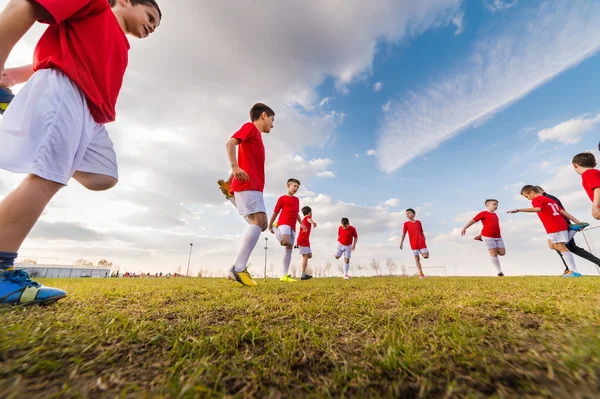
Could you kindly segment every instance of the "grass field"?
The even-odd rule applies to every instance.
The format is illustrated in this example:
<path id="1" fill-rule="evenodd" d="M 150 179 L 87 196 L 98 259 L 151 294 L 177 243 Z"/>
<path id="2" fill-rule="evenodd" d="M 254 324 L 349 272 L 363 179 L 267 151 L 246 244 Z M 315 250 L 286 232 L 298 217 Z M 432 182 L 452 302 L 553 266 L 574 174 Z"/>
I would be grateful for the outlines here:
<path id="1" fill-rule="evenodd" d="M 288 285 L 272 280 L 251 289 L 218 279 L 72 279 L 39 281 L 68 290 L 70 297 L 52 306 L 0 308 L 0 397 L 174 397 L 441 397 L 598 397 L 600 393 L 600 278 L 562 279 L 558 277 L 503 278 L 432 278 L 424 280 L 410 278 L 318 279 Z"/>

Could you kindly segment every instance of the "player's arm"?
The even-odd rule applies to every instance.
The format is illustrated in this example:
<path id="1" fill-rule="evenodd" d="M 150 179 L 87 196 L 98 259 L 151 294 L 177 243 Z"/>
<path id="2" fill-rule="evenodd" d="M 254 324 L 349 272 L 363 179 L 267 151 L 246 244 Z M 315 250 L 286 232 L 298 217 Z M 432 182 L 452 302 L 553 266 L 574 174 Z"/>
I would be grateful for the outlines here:
<path id="1" fill-rule="evenodd" d="M 524 208 L 507 211 L 507 213 L 512 214 L 518 213 L 521 212 L 534 213 L 541 212 L 542 209 L 538 207 L 533 207 L 535 208 Z"/>
<path id="2" fill-rule="evenodd" d="M 468 228 L 477 223 L 476 221 L 472 219 L 472 220 L 469 221 L 462 230 L 461 232 L 461 236 L 463 236 L 465 235 Z"/>
<path id="3" fill-rule="evenodd" d="M 298 221 L 300 225 L 300 226 L 305 232 L 308 231 L 307 226 L 304 225 L 302 218 L 298 212 L 297 222 Z"/>
<path id="4" fill-rule="evenodd" d="M 269 221 L 269 227 L 268 227 L 270 232 L 273 233 L 273 225 L 279 213 L 278 211 L 274 211 Z"/>
<path id="5" fill-rule="evenodd" d="M 592 215 L 595 219 L 600 220 L 600 187 L 598 187 L 594 189 L 594 197 L 592 207 Z"/>
<path id="6" fill-rule="evenodd" d="M 19 84 L 24 83 L 32 76 L 34 72 L 32 64 L 24 66 L 18 67 L 5 69 L 0 79 L 0 87 L 9 88 Z"/>
<path id="7" fill-rule="evenodd" d="M 404 231 L 401 237 L 400 246 L 401 251 L 403 248 L 403 243 L 405 239 L 406 235 L 406 231 L 405 233 Z"/>
<path id="8" fill-rule="evenodd" d="M 356 248 L 358 241 L 358 235 L 355 235 L 353 239 L 352 251 L 354 251 Z"/>
<path id="9" fill-rule="evenodd" d="M 236 150 L 236 146 L 242 141 L 235 138 L 230 138 L 226 144 L 226 149 L 231 168 L 231 173 L 238 181 L 243 182 L 248 181 L 249 178 L 247 174 L 244 170 L 240 168 L 238 164 Z"/>
<path id="10" fill-rule="evenodd" d="M 578 224 L 581 222 L 578 220 L 569 213 L 563 209 L 562 209 L 559 211 L 561 215 L 567 218 L 576 224 Z"/>
<path id="11" fill-rule="evenodd" d="M 317 223 L 315 222 L 314 221 L 312 218 L 308 218 L 307 221 L 314 227 L 312 228 L 316 228 L 317 227 Z"/>
<path id="12" fill-rule="evenodd" d="M 27 0 L 11 0 L 0 14 L 0 72 L 3 72 L 6 61 L 12 50 L 18 41 L 26 34 L 36 21 L 50 18 L 49 12 L 36 2 Z"/>

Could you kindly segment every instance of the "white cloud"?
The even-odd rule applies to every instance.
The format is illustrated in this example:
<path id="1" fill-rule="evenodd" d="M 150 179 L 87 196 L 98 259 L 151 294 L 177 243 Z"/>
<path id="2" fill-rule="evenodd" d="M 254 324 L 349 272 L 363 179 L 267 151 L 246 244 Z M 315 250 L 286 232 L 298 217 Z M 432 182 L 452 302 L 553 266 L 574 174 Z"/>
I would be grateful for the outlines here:
<path id="1" fill-rule="evenodd" d="M 411 93 L 392 104 L 379 131 L 378 146 L 379 164 L 384 171 L 391 172 L 432 150 L 469 127 L 480 125 L 493 116 L 497 112 L 561 73 L 593 55 L 600 49 L 600 3 L 581 1 L 554 1 L 543 3 L 533 14 L 525 13 L 500 32 L 495 31 L 480 41 L 471 55 L 445 75 L 433 80 L 428 86 Z"/>
<path id="2" fill-rule="evenodd" d="M 370 149 L 366 151 L 366 155 L 369 156 L 375 156 L 377 153 L 375 149 Z"/>
<path id="3" fill-rule="evenodd" d="M 486 8 L 493 12 L 496 12 L 506 10 L 515 6 L 518 2 L 518 0 L 511 0 L 513 1 L 505 0 L 484 0 L 484 4 Z"/>
<path id="4" fill-rule="evenodd" d="M 594 117 L 587 118 L 584 116 L 566 121 L 549 128 L 544 129 L 538 132 L 538 137 L 542 142 L 547 141 L 557 141 L 566 144 L 573 144 L 579 142 L 581 138 L 581 136 L 593 130 L 600 121 L 600 113 Z"/>
<path id="5" fill-rule="evenodd" d="M 334 178 L 335 176 L 334 172 L 330 171 L 325 171 L 323 172 L 318 172 L 316 175 L 317 177 L 322 178 Z"/>
<path id="6" fill-rule="evenodd" d="M 381 203 L 381 205 L 388 207 L 394 207 L 398 205 L 399 203 L 399 199 L 395 198 L 391 198 Z"/>
<path id="7" fill-rule="evenodd" d="M 322 107 L 327 104 L 335 98 L 333 97 L 326 97 L 324 98 L 323 98 L 319 104 Z"/>
<path id="8" fill-rule="evenodd" d="M 356 153 L 354 154 L 355 158 L 359 158 L 360 156 L 360 155 Z"/>
<path id="9" fill-rule="evenodd" d="M 505 191 L 513 191 L 520 190 L 526 183 L 521 181 L 519 182 L 505 185 L 504 188 Z"/>
<path id="10" fill-rule="evenodd" d="M 374 84 L 373 88 L 375 92 L 379 92 L 383 87 L 383 84 L 380 82 L 378 82 Z"/>
<path id="11" fill-rule="evenodd" d="M 456 27 L 455 34 L 455 35 L 459 35 L 463 32 L 464 28 L 464 21 L 463 23 L 464 17 L 464 13 L 461 13 L 457 15 L 452 19 L 452 24 Z"/>
<path id="12" fill-rule="evenodd" d="M 382 107 L 382 111 L 386 113 L 390 111 L 392 104 L 392 103 L 388 101 L 388 102 L 385 103 Z"/>

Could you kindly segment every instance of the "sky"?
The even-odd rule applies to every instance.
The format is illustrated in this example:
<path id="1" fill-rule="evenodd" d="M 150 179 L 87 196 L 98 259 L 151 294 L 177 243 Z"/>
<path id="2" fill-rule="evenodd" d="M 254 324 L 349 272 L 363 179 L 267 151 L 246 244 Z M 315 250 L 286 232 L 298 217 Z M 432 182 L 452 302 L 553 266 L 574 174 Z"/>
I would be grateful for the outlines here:
<path id="1" fill-rule="evenodd" d="M 413 253 L 398 248 L 406 208 L 414 208 L 423 224 L 431 257 L 422 263 L 429 275 L 496 275 L 483 244 L 473 240 L 481 225 L 475 225 L 461 238 L 460 229 L 484 207 L 485 198 L 499 199 L 499 217 L 508 255 L 501 259 L 505 275 L 561 274 L 563 267 L 557 254 L 548 249 L 545 232 L 535 213 L 508 215 L 506 210 L 530 206 L 519 193 L 523 184 L 539 184 L 558 197 L 576 218 L 600 226 L 591 216 L 591 205 L 570 162 L 577 152 L 592 151 L 598 156 L 600 121 L 600 1 L 446 0 L 381 0 L 375 4 L 362 0 L 284 2 L 273 0 L 203 2 L 184 0 L 162 3 L 163 19 L 155 33 L 145 40 L 131 39 L 130 62 L 117 106 L 117 121 L 107 126 L 117 153 L 121 180 L 115 188 L 101 193 L 88 191 L 73 181 L 56 195 L 20 250 L 20 258 L 37 258 L 39 263 L 68 263 L 80 258 L 96 262 L 105 257 L 125 272 L 173 272 L 186 267 L 192 242 L 191 274 L 223 275 L 234 261 L 246 223 L 220 193 L 215 180 L 229 176 L 224 144 L 248 119 L 248 111 L 255 102 L 267 102 L 276 112 L 274 129 L 263 137 L 267 153 L 265 200 L 269 215 L 278 197 L 286 193 L 286 180 L 291 177 L 301 180 L 300 205 L 311 205 L 317 226 L 311 237 L 314 269 L 331 262 L 333 275 L 341 263 L 332 258 L 341 217 L 348 217 L 361 236 L 352 260 L 354 275 L 373 275 L 370 262 L 390 259 L 414 273 Z M 252 273 L 262 275 L 265 262 L 265 237 L 268 241 L 268 274 L 279 277 L 283 252 L 269 232 L 263 234 L 250 260 Z M 34 46 L 45 27 L 39 23 L 21 40 L 8 59 L 7 67 L 31 63 Z M 10 192 L 24 176 L 0 171 L 0 197 Z M 600 252 L 599 228 L 585 233 L 591 247 Z M 590 262 L 575 258 L 583 274 L 599 274 Z M 295 251 L 292 264 L 300 265 L 300 255 Z M 576 242 L 586 246 L 581 233 Z"/>

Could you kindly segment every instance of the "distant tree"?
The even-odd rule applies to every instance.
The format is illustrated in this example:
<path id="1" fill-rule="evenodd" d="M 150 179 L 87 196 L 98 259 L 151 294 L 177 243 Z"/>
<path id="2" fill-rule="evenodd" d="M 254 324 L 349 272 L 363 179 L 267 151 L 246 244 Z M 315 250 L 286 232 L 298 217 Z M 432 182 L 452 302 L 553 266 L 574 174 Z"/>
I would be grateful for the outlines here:
<path id="1" fill-rule="evenodd" d="M 37 264 L 37 259 L 33 259 L 27 258 L 20 262 L 22 264 L 35 264 L 33 265 Z"/>
<path id="2" fill-rule="evenodd" d="M 364 268 L 364 266 L 363 265 L 359 263 L 358 265 L 357 263 L 357 268 L 359 272 L 359 274 L 358 272 L 359 276 L 362 276 L 362 271 Z"/>
<path id="3" fill-rule="evenodd" d="M 208 269 L 206 268 L 201 268 L 196 276 L 200 278 L 204 277 L 208 277 Z"/>
<path id="4" fill-rule="evenodd" d="M 94 266 L 94 263 L 85 259 L 79 258 L 81 259 L 77 259 L 74 263 L 74 266 L 78 266 L 89 267 Z"/>
<path id="5" fill-rule="evenodd" d="M 314 276 L 317 276 L 316 271 L 315 269 L 313 272 L 313 268 L 310 266 L 308 266 L 306 270 L 306 274 Z"/>
<path id="6" fill-rule="evenodd" d="M 289 272 L 292 277 L 296 277 L 297 266 L 294 264 L 292 264 L 289 269 Z"/>
<path id="7" fill-rule="evenodd" d="M 397 266 L 395 262 L 389 257 L 387 257 L 386 260 L 386 267 L 388 270 L 390 275 L 395 275 L 396 273 Z"/>
<path id="8" fill-rule="evenodd" d="M 338 270 L 341 275 L 343 275 L 344 269 L 344 265 L 342 263 L 338 263 L 337 266 Z"/>
<path id="9" fill-rule="evenodd" d="M 29 274 L 30 277 L 36 278 L 41 276 L 41 272 L 38 270 L 32 270 Z"/>
<path id="10" fill-rule="evenodd" d="M 113 265 L 114 264 L 106 259 L 103 259 L 99 261 L 97 265 L 98 267 L 107 268 L 109 269 L 112 268 Z"/>
<path id="11" fill-rule="evenodd" d="M 406 266 L 403 263 L 401 266 L 401 272 L 403 277 L 407 277 L 408 273 Z"/>
<path id="12" fill-rule="evenodd" d="M 379 271 L 381 267 L 380 263 L 378 260 L 372 259 L 371 263 L 370 261 L 370 266 L 373 270 L 375 272 L 376 276 L 379 276 Z"/>
<path id="13" fill-rule="evenodd" d="M 324 266 L 324 275 L 329 276 L 330 276 L 330 273 L 332 265 L 331 262 L 327 262 Z"/>
<path id="14" fill-rule="evenodd" d="M 175 272 L 179 277 L 182 273 L 183 268 L 180 264 L 180 266 L 177 266 L 176 270 L 175 268 Z"/>

